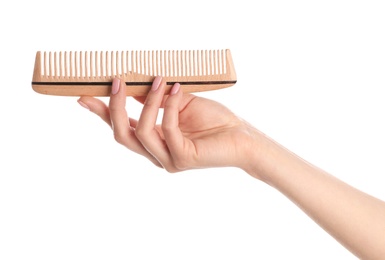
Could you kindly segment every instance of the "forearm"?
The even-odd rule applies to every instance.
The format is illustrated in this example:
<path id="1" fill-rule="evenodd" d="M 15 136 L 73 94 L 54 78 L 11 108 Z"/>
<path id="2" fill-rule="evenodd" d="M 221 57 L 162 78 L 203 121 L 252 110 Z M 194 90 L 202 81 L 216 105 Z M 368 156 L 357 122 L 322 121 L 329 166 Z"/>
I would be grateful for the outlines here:
<path id="1" fill-rule="evenodd" d="M 385 259 L 385 203 L 367 194 L 360 191 L 307 162 L 268 138 L 258 136 L 260 147 L 256 156 L 260 157 L 250 161 L 258 162 L 259 165 L 255 165 L 247 169 L 248 173 L 267 183 L 282 193 L 298 206 L 325 230 L 349 250 L 362 259 Z"/>

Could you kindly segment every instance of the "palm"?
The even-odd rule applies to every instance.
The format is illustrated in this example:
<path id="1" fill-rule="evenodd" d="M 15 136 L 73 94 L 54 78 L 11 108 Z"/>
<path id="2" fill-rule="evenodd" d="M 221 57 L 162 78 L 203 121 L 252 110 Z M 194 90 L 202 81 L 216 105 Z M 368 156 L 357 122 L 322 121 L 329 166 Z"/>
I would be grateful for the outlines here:
<path id="1" fill-rule="evenodd" d="M 184 154 L 196 154 L 199 161 L 207 166 L 220 166 L 224 163 L 230 164 L 236 154 L 236 133 L 239 133 L 240 120 L 232 112 L 222 105 L 214 101 L 203 98 L 190 95 L 185 96 L 179 115 L 179 128 L 185 138 Z M 217 160 L 224 157 L 220 155 L 221 151 L 225 157 L 230 157 L 218 162 Z"/>

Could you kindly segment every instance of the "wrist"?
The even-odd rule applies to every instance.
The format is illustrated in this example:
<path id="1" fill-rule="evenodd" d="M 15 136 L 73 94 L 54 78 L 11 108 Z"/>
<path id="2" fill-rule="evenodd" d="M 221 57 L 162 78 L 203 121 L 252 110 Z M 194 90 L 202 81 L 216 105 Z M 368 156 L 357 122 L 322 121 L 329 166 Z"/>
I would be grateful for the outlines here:
<path id="1" fill-rule="evenodd" d="M 265 134 L 254 128 L 250 129 L 250 137 L 248 142 L 246 143 L 241 167 L 240 168 L 253 177 L 258 179 L 266 183 L 270 184 L 275 171 L 277 171 L 279 166 L 279 161 L 282 157 L 285 152 L 285 149 Z"/>

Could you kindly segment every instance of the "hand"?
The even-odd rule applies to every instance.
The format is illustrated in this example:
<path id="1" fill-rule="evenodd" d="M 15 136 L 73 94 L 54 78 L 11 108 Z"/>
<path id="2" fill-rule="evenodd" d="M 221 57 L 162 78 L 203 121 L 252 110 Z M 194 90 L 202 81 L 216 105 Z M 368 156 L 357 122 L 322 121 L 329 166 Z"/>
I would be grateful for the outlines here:
<path id="1" fill-rule="evenodd" d="M 233 166 L 241 168 L 252 176 L 263 181 L 278 190 L 297 205 L 323 228 L 360 259 L 385 259 L 385 240 L 384 236 L 385 226 L 385 202 L 362 192 L 349 185 L 302 159 L 236 116 L 224 106 L 216 102 L 189 94 L 183 94 L 178 82 L 171 88 L 169 95 L 165 95 L 166 84 L 161 77 L 156 77 L 147 96 L 135 98 L 143 104 L 143 109 L 138 121 L 128 117 L 125 108 L 126 100 L 125 83 L 117 78 L 113 80 L 110 100 L 108 108 L 101 100 L 90 97 L 81 97 L 78 102 L 99 116 L 112 128 L 116 140 L 129 149 L 146 157 L 154 163 L 170 172 L 176 172 L 189 169 L 199 168 Z M 156 125 L 159 108 L 164 108 L 162 124 Z"/>
<path id="2" fill-rule="evenodd" d="M 229 109 L 216 102 L 190 94 L 183 94 L 180 84 L 176 83 L 172 88 L 169 95 L 165 95 L 166 84 L 160 76 L 154 79 L 151 89 L 146 97 L 137 97 L 136 99 L 143 103 L 143 109 L 139 119 L 137 120 L 128 117 L 125 108 L 126 103 L 125 82 L 117 78 L 113 80 L 109 106 L 98 99 L 86 96 L 81 97 L 78 102 L 103 119 L 113 130 L 115 140 L 129 149 L 146 157 L 156 165 L 164 168 L 169 172 L 176 172 L 189 169 L 199 168 L 233 166 L 241 167 L 248 162 L 245 155 L 246 147 L 250 145 L 250 134 L 252 127 L 232 113 Z M 156 125 L 159 108 L 164 108 L 162 125 Z"/>

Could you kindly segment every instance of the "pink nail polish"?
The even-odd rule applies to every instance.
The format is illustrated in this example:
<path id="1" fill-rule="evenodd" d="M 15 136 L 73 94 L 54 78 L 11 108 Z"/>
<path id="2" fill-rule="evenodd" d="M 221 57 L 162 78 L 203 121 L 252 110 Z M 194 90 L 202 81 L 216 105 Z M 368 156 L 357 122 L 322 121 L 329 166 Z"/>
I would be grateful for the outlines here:
<path id="1" fill-rule="evenodd" d="M 119 92 L 120 84 L 120 79 L 116 78 L 114 78 L 112 82 L 111 94 L 114 95 L 118 93 Z"/>
<path id="2" fill-rule="evenodd" d="M 175 83 L 170 92 L 170 95 L 174 95 L 174 94 L 178 93 L 178 92 L 180 88 L 180 84 L 179 83 Z"/>
<path id="3" fill-rule="evenodd" d="M 157 76 L 154 80 L 152 84 L 152 88 L 151 89 L 152 91 L 156 91 L 159 87 L 162 80 L 162 77 L 161 76 Z"/>
<path id="4" fill-rule="evenodd" d="M 88 110 L 90 110 L 90 108 L 83 102 L 79 100 L 78 101 L 78 102 L 80 105 Z"/>

